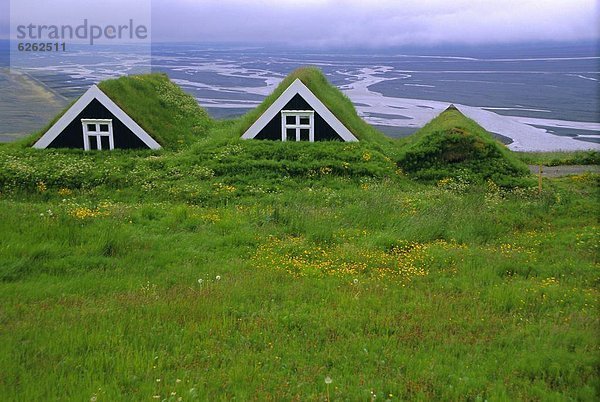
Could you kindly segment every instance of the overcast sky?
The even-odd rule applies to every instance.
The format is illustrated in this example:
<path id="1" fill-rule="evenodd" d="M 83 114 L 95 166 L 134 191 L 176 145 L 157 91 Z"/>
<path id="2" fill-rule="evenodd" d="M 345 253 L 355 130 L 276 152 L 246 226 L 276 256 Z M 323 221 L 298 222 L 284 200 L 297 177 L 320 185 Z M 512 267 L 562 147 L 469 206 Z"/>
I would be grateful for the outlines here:
<path id="1" fill-rule="evenodd" d="M 600 35 L 600 12 L 597 0 L 334 0 L 152 0 L 152 41 L 166 41 L 264 43 L 271 42 L 330 47 L 367 46 L 371 47 L 455 43 L 479 44 L 484 43 L 507 43 L 541 41 L 568 41 L 598 39 Z M 69 10 L 60 4 L 81 3 L 85 0 L 40 1 L 40 7 Z M 9 0 L 0 0 L 0 25 L 5 36 L 8 29 L 7 7 Z M 114 10 L 107 10 L 107 15 L 114 15 Z"/>
<path id="2" fill-rule="evenodd" d="M 260 41 L 278 41 L 316 45 L 353 46 L 357 45 L 386 46 L 411 44 L 515 42 L 546 41 L 566 41 L 599 38 L 599 0 L 349 0 L 153 0 L 153 40 Z"/>

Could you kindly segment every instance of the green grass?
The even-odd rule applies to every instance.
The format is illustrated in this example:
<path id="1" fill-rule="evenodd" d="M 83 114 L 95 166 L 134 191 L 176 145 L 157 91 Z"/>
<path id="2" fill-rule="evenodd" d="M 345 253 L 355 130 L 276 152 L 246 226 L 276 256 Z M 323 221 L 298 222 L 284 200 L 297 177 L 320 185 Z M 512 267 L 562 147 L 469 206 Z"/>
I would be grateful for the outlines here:
<path id="1" fill-rule="evenodd" d="M 180 397 L 191 399 L 325 399 L 325 376 L 333 378 L 330 394 L 337 399 L 369 399 L 372 393 L 392 399 L 593 399 L 597 398 L 597 321 L 598 180 L 588 175 L 549 181 L 542 197 L 527 189 L 502 190 L 498 187 L 419 185 L 385 167 L 380 175 L 376 158 L 365 161 L 356 143 L 342 155 L 351 159 L 349 174 L 330 169 L 335 144 L 323 144 L 324 165 L 307 169 L 291 169 L 265 177 L 268 159 L 302 160 L 303 144 L 287 144 L 264 148 L 257 142 L 243 150 L 235 143 L 169 154 L 42 153 L 46 164 L 36 164 L 37 154 L 24 150 L 17 155 L 0 154 L 10 174 L 25 174 L 13 183 L 4 176 L 0 204 L 0 302 L 2 394 L 5 400 L 74 399 L 122 400 Z M 250 159 L 257 164 L 257 171 L 247 170 Z M 243 167 L 236 171 L 235 156 Z"/>
<path id="2" fill-rule="evenodd" d="M 8 401 L 39 400 L 327 400 L 376 400 L 597 400 L 599 395 L 598 289 L 599 177 L 591 174 L 546 180 L 541 196 L 525 179 L 520 186 L 504 187 L 493 181 L 467 181 L 449 170 L 438 183 L 423 183 L 397 169 L 402 147 L 390 140 L 367 139 L 358 143 L 288 143 L 238 140 L 247 117 L 235 121 L 207 122 L 207 132 L 189 137 L 178 150 L 93 152 L 30 149 L 13 145 L 0 145 L 0 397 Z M 444 124 L 471 129 L 463 117 Z M 513 162 L 515 155 L 502 149 L 501 154 Z M 324 380 L 329 376 L 333 381 L 328 390 Z"/>
<path id="3" fill-rule="evenodd" d="M 555 166 L 560 165 L 600 165 L 600 152 L 592 150 L 589 151 L 572 151 L 550 152 L 521 152 L 514 154 L 517 156 L 524 162 L 528 164 L 535 165 Z"/>
<path id="4" fill-rule="evenodd" d="M 212 173 L 199 168 L 194 179 L 187 181 L 186 158 L 180 153 L 161 156 L 110 155 L 122 164 L 121 180 L 93 182 L 80 186 L 39 183 L 33 188 L 4 185 L 0 202 L 0 321 L 2 325 L 0 392 L 5 400 L 111 400 L 168 399 L 325 399 L 325 376 L 333 378 L 329 393 L 335 399 L 437 399 L 595 399 L 598 395 L 597 322 L 598 178 L 588 175 L 549 181 L 542 197 L 525 189 L 503 190 L 497 187 L 456 187 L 417 185 L 400 176 L 343 176 L 332 172 L 299 172 L 282 179 L 232 173 L 231 166 Z M 153 171 L 134 166 L 132 160 L 162 167 Z M 200 159 L 224 157 L 205 150 Z M 173 178 L 177 163 L 185 173 Z"/>

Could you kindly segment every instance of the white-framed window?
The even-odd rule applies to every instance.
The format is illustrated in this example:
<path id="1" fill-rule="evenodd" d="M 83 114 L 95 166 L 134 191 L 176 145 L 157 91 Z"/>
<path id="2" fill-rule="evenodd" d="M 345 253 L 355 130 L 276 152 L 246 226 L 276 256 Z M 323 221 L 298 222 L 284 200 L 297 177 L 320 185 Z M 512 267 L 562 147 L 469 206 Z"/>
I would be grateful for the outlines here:
<path id="1" fill-rule="evenodd" d="M 84 150 L 114 150 L 114 144 L 112 119 L 81 119 L 83 130 L 83 134 Z"/>
<path id="2" fill-rule="evenodd" d="M 314 142 L 314 111 L 310 110 L 281 110 L 282 126 L 282 141 L 307 141 Z"/>

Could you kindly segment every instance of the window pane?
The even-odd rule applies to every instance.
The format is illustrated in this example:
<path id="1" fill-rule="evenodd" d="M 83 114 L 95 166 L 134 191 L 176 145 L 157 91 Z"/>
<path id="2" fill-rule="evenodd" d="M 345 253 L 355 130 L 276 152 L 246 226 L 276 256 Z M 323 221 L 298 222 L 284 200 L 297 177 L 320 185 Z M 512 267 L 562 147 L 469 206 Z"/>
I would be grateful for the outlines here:
<path id="1" fill-rule="evenodd" d="M 310 123 L 310 118 L 308 117 L 301 117 L 300 120 L 300 124 L 303 125 L 309 125 Z"/>
<path id="2" fill-rule="evenodd" d="M 287 129 L 286 132 L 287 135 L 286 140 L 289 141 L 296 141 L 296 129 Z"/>
<path id="3" fill-rule="evenodd" d="M 109 127 L 108 124 L 101 124 L 100 127 L 100 131 L 103 132 L 107 132 L 109 131 Z"/>
<path id="4" fill-rule="evenodd" d="M 300 140 L 303 141 L 309 141 L 310 139 L 310 130 L 308 129 L 301 129 L 300 132 Z"/>
<path id="5" fill-rule="evenodd" d="M 87 124 L 87 129 L 88 131 L 92 131 L 95 132 L 96 130 L 96 125 L 94 124 Z"/>
<path id="6" fill-rule="evenodd" d="M 97 137 L 95 136 L 90 136 L 88 137 L 90 146 L 90 150 L 94 150 L 97 149 Z"/>
<path id="7" fill-rule="evenodd" d="M 286 124 L 293 125 L 297 124 L 296 123 L 296 116 L 288 116 L 290 115 L 286 116 Z"/>
<path id="8" fill-rule="evenodd" d="M 101 149 L 105 150 L 109 150 L 110 149 L 109 142 L 109 137 L 107 136 L 102 136 L 100 137 L 101 143 Z"/>

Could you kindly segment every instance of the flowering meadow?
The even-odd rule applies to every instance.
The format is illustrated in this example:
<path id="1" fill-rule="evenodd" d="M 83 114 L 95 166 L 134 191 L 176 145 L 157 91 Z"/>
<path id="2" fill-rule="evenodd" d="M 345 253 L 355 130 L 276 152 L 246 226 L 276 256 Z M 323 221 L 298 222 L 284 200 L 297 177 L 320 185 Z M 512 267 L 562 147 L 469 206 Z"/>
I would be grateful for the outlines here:
<path id="1" fill-rule="evenodd" d="M 359 144 L 324 144 L 316 150 L 308 144 L 200 143 L 187 152 L 115 152 L 111 154 L 2 149 L 0 159 L 0 400 L 180 401 L 199 400 L 593 400 L 598 398 L 598 238 L 598 177 L 590 174 L 547 180 L 541 195 L 535 187 L 504 188 L 492 182 L 472 183 L 461 175 L 426 184 L 413 183 L 382 153 Z"/>

